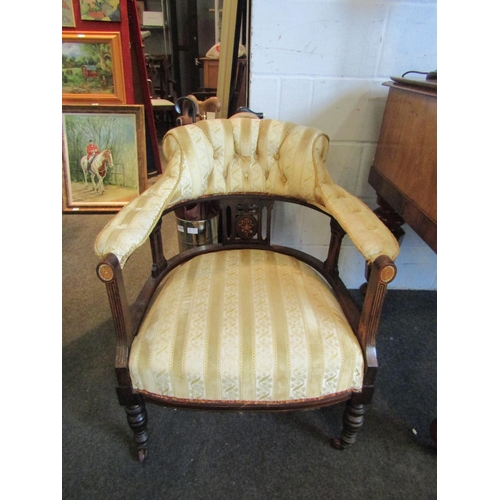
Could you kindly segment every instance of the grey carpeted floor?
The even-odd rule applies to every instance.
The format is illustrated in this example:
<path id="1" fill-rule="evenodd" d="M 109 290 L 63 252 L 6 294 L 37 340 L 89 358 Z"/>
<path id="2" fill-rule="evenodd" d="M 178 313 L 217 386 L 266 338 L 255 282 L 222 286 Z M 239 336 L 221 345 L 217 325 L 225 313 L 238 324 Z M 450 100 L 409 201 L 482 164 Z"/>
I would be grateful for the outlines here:
<path id="1" fill-rule="evenodd" d="M 329 437 L 339 434 L 343 405 L 305 412 L 253 414 L 198 412 L 168 409 L 149 404 L 150 446 L 148 460 L 140 465 L 132 455 L 131 436 L 123 408 L 118 405 L 115 392 L 113 327 L 104 286 L 95 275 L 96 258 L 93 252 L 93 243 L 98 232 L 112 215 L 63 214 L 63 451 L 63 499 L 89 499 L 190 499 L 428 499 L 437 497 L 437 450 L 429 435 L 429 424 L 436 416 L 436 292 L 391 290 L 387 297 L 378 343 L 379 372 L 374 403 L 367 409 L 364 425 L 353 448 L 338 452 L 329 446 Z M 127 267 L 126 282 L 136 293 L 139 289 L 139 276 L 149 272 L 149 267 L 141 264 L 140 258 L 149 252 L 146 244 L 131 259 Z M 167 256 L 174 252 L 178 242 L 170 240 L 166 249 Z"/>

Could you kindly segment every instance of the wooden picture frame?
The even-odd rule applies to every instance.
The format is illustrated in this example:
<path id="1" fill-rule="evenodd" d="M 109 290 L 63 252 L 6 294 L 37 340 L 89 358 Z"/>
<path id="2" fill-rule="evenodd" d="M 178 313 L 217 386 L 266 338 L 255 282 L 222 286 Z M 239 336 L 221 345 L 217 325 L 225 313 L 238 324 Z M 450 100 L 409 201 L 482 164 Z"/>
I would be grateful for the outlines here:
<path id="1" fill-rule="evenodd" d="M 78 104 L 126 104 L 126 96 L 120 32 L 66 32 L 62 31 L 62 104 Z"/>
<path id="2" fill-rule="evenodd" d="M 115 0 L 111 2 L 108 0 L 80 0 L 80 15 L 82 21 L 87 21 L 121 22 L 120 4 L 120 0 Z"/>
<path id="3" fill-rule="evenodd" d="M 87 212 L 98 213 L 116 213 L 146 189 L 147 185 L 146 142 L 144 111 L 144 105 L 93 106 L 77 105 L 62 105 L 62 125 L 63 213 Z M 89 157 L 94 155 L 94 161 L 88 164 Z"/>
<path id="4" fill-rule="evenodd" d="M 74 9 L 72 0 L 62 0 L 62 27 L 76 27 L 75 22 Z"/>

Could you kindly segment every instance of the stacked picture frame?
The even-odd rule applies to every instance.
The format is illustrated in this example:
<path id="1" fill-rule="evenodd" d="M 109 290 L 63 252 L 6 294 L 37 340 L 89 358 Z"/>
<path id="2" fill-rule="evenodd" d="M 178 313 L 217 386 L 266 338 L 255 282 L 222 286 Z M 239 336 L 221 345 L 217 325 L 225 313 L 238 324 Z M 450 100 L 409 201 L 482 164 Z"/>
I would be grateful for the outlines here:
<path id="1" fill-rule="evenodd" d="M 120 21 L 120 0 L 109 1 L 62 0 L 62 133 L 63 213 L 96 213 L 117 212 L 147 188 L 146 139 L 144 105 L 127 103 L 122 47 L 122 38 L 119 30 L 78 30 L 84 21 L 100 21 L 105 27 L 107 22 L 112 22 L 114 28 Z M 95 29 L 96 22 L 90 24 Z"/>

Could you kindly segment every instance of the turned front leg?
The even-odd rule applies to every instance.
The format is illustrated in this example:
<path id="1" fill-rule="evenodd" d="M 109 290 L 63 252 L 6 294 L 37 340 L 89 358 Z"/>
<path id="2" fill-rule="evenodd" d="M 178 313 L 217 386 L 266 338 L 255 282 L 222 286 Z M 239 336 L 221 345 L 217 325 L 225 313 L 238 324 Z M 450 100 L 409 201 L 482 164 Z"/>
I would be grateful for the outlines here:
<path id="1" fill-rule="evenodd" d="M 362 426 L 364 421 L 365 405 L 361 404 L 353 404 L 350 400 L 346 405 L 346 407 L 343 416 L 343 427 L 340 438 L 336 438 L 332 439 L 331 444 L 335 449 L 344 449 L 354 443 L 356 439 L 356 434 Z"/>
<path id="2" fill-rule="evenodd" d="M 138 458 L 139 462 L 143 462 L 146 459 L 147 455 L 148 433 L 147 426 L 148 421 L 146 407 L 143 399 L 141 398 L 139 404 L 126 406 L 127 421 L 134 434 L 134 441 L 136 444 L 138 451 Z"/>

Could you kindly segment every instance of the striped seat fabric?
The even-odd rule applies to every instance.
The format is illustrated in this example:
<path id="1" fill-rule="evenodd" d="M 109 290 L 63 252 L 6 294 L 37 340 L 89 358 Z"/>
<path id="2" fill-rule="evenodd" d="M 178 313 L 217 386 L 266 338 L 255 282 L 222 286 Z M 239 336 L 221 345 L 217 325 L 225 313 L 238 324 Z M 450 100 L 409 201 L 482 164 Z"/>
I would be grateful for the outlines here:
<path id="1" fill-rule="evenodd" d="M 363 358 L 359 344 L 329 286 L 312 268 L 292 257 L 266 250 L 243 249 L 221 251 L 197 256 L 169 273 L 158 290 L 131 348 L 129 366 L 134 388 L 144 392 L 173 398 L 231 402 L 273 402 L 319 398 L 345 391 L 356 392 L 362 388 Z"/>

